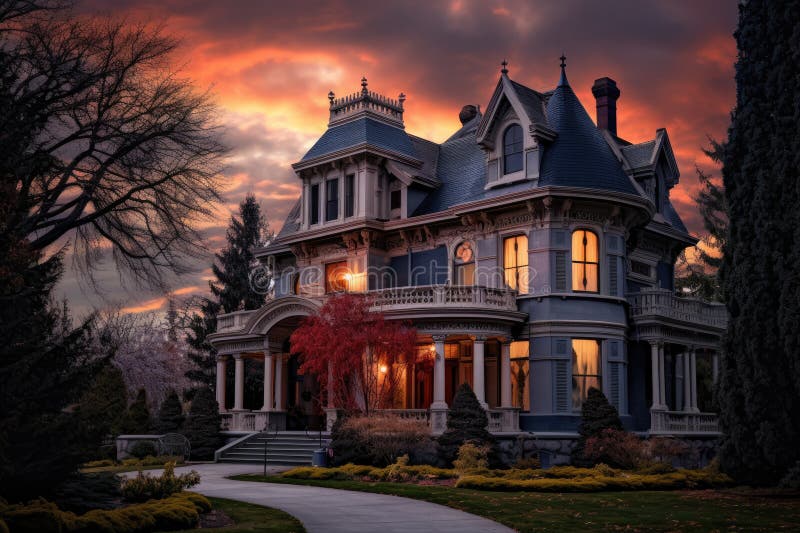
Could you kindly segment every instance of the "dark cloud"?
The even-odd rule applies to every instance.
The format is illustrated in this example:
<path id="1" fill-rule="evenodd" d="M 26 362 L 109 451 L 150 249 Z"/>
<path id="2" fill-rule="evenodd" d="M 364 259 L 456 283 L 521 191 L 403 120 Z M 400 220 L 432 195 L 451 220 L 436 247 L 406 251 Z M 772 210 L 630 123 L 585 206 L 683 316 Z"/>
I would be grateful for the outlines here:
<path id="1" fill-rule="evenodd" d="M 626 1 L 468 1 L 426 2 L 323 1 L 271 2 L 196 0 L 121 0 L 110 4 L 101 0 L 79 0 L 78 9 L 90 14 L 107 13 L 156 22 L 183 39 L 180 61 L 187 61 L 186 72 L 201 86 L 212 86 L 225 113 L 226 139 L 234 154 L 226 173 L 231 181 L 226 193 L 226 209 L 233 212 L 245 194 L 252 191 L 260 200 L 274 228 L 278 230 L 299 191 L 291 166 L 324 130 L 327 120 L 327 91 L 332 89 L 339 95 L 358 90 L 360 76 L 367 75 L 371 88 L 393 97 L 401 91 L 408 95 L 406 121 L 408 131 L 440 142 L 459 126 L 457 115 L 463 103 L 486 105 L 497 80 L 500 60 L 509 58 L 512 78 L 540 90 L 552 88 L 558 80 L 558 56 L 567 53 L 569 80 L 592 116 L 594 104 L 589 88 L 597 77 L 612 76 L 623 90 L 619 105 L 619 132 L 634 143 L 653 138 L 656 128 L 667 127 L 682 173 L 680 184 L 673 191 L 674 204 L 692 232 L 703 231 L 692 199 L 698 186 L 694 165 L 710 165 L 700 149 L 707 144 L 706 135 L 724 138 L 734 97 L 733 68 L 735 49 L 732 37 L 736 21 L 736 4 L 727 0 L 710 0 L 702 2 Z M 217 225 L 208 229 L 210 247 L 221 245 L 230 212 L 222 212 Z M 182 280 L 182 285 L 197 285 L 198 278 Z"/>

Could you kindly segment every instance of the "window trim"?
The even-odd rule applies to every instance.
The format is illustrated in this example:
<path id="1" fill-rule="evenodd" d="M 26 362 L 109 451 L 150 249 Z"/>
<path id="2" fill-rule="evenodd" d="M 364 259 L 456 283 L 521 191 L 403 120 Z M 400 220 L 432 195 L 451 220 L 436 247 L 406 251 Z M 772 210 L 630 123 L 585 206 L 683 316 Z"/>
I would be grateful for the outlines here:
<path id="1" fill-rule="evenodd" d="M 505 128 L 502 137 L 502 149 L 503 175 L 513 174 L 524 170 L 524 133 L 521 125 L 517 123 L 512 123 Z M 509 171 L 508 161 L 510 157 L 519 155 L 519 167 Z M 506 139 L 512 131 L 519 132 L 519 139 L 509 143 Z M 517 150 L 509 153 L 509 148 Z M 515 149 L 518 144 L 518 150 Z"/>
<path id="2" fill-rule="evenodd" d="M 570 235 L 570 274 L 572 274 L 575 264 L 579 264 L 583 265 L 584 279 L 588 281 L 586 274 L 586 265 L 596 265 L 596 279 L 595 279 L 597 290 L 589 290 L 585 288 L 589 283 L 583 283 L 583 289 L 576 288 L 576 280 L 573 278 L 571 283 L 573 292 L 577 292 L 595 294 L 601 293 L 601 284 L 600 259 L 601 255 L 599 235 L 594 230 L 586 228 L 575 228 Z M 584 260 L 575 260 L 575 251 L 573 243 L 574 235 L 578 232 L 584 232 L 583 256 Z M 587 250 L 586 233 L 590 233 L 594 236 L 596 244 L 596 256 L 597 260 L 595 262 L 586 260 L 587 255 L 586 252 Z"/>

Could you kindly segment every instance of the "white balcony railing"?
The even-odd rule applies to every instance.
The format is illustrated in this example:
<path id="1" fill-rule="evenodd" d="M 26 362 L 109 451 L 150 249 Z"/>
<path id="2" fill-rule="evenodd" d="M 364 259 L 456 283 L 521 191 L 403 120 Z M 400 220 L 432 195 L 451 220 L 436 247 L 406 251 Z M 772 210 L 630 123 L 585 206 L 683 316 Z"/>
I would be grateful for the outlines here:
<path id="1" fill-rule="evenodd" d="M 650 432 L 654 434 L 716 434 L 720 433 L 717 414 L 713 413 L 694 413 L 674 411 L 667 411 L 651 410 L 651 428 Z"/>
<path id="2" fill-rule="evenodd" d="M 405 309 L 430 307 L 435 308 L 448 307 L 453 308 L 473 307 L 492 310 L 517 311 L 516 299 L 517 293 L 513 290 L 472 286 L 434 285 L 427 286 L 401 287 L 373 290 L 365 294 L 373 300 L 372 309 L 382 311 L 396 309 L 400 310 Z M 237 311 L 219 315 L 217 319 L 217 332 L 235 332 L 244 329 L 251 315 L 258 311 Z"/>
<path id="3" fill-rule="evenodd" d="M 497 310 L 517 311 L 516 292 L 511 290 L 476 286 L 432 285 L 428 286 L 402 287 L 375 290 L 368 293 L 373 299 L 373 308 L 381 310 L 426 307 L 478 307 Z"/>
<path id="4" fill-rule="evenodd" d="M 690 324 L 701 325 L 723 330 L 727 325 L 727 311 L 723 303 L 709 302 L 693 298 L 684 298 L 676 296 L 672 291 L 661 289 L 647 289 L 640 292 L 627 295 L 631 310 L 631 315 L 634 320 L 653 317 L 661 317 Z"/>

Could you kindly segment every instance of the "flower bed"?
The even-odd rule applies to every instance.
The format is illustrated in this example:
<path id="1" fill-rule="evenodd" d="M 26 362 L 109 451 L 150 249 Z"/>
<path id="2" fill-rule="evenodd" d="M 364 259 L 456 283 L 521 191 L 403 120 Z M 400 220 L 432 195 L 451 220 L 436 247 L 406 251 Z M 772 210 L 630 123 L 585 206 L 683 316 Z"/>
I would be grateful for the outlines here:
<path id="1" fill-rule="evenodd" d="M 697 489 L 723 487 L 731 484 L 733 480 L 713 467 L 698 470 L 674 469 L 667 465 L 635 471 L 615 469 L 602 464 L 592 468 L 581 468 L 569 466 L 559 466 L 548 469 L 510 469 L 506 470 L 474 469 L 461 472 L 454 469 L 445 469 L 426 466 L 409 466 L 399 462 L 384 468 L 378 468 L 350 464 L 334 468 L 300 467 L 284 472 L 281 477 L 297 479 L 326 480 L 350 480 L 376 482 L 380 481 L 422 483 L 434 480 L 456 480 L 455 487 L 496 491 L 583 492 L 612 491 Z"/>

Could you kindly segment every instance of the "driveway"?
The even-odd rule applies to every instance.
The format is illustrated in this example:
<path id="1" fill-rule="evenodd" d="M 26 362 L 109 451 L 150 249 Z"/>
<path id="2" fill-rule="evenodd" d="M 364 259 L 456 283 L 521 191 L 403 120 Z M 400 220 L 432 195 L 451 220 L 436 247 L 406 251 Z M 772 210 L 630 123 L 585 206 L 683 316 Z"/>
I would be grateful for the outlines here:
<path id="1" fill-rule="evenodd" d="M 190 490 L 209 496 L 232 499 L 280 509 L 299 519 L 310 533 L 348 533 L 371 532 L 390 533 L 427 532 L 458 533 L 511 532 L 514 531 L 493 521 L 437 504 L 395 496 L 317 487 L 227 480 L 227 476 L 246 473 L 263 473 L 257 465 L 245 465 L 218 463 L 177 468 L 176 473 L 195 469 L 201 476 L 201 483 Z"/>

